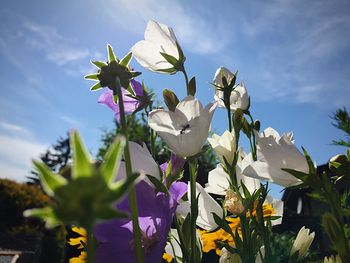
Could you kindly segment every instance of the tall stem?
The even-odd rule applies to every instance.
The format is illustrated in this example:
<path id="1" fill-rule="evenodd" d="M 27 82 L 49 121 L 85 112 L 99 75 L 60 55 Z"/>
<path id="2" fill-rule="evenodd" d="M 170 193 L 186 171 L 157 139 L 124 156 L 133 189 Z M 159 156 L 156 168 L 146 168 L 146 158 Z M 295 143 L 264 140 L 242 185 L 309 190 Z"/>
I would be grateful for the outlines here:
<path id="1" fill-rule="evenodd" d="M 227 112 L 228 121 L 229 131 L 232 132 L 232 128 L 231 115 L 231 111 L 228 107 Z"/>
<path id="2" fill-rule="evenodd" d="M 254 147 L 251 147 L 252 155 L 254 161 L 258 160 L 257 159 L 257 152 L 256 139 L 255 134 L 256 133 L 252 132 L 252 141 L 251 145 Z M 251 124 L 254 125 L 254 121 L 252 116 L 250 112 L 248 114 L 249 118 L 250 116 Z M 251 140 L 250 137 L 249 140 Z"/>
<path id="3" fill-rule="evenodd" d="M 131 213 L 133 228 L 134 242 L 134 246 L 136 254 L 136 258 L 138 263 L 143 263 L 143 254 L 141 242 L 141 237 L 139 225 L 138 220 L 138 212 L 136 194 L 135 187 L 132 187 L 130 191 L 128 196 L 131 209 Z M 126 144 L 124 150 L 125 165 L 126 169 L 127 176 L 131 176 L 132 174 L 131 160 L 130 155 L 127 135 L 125 114 L 122 94 L 120 81 L 118 76 L 116 79 L 116 89 L 119 100 L 120 119 L 121 133 L 125 136 L 126 140 Z"/>
<path id="4" fill-rule="evenodd" d="M 153 129 L 151 127 L 150 129 L 150 144 L 152 157 L 155 159 L 155 145 L 156 135 Z M 151 112 L 153 108 L 152 105 L 152 103 L 150 103 L 149 108 L 149 112 Z"/>
<path id="5" fill-rule="evenodd" d="M 189 162 L 190 182 L 191 200 L 191 263 L 195 263 L 196 261 L 196 238 L 197 240 L 196 233 L 196 222 L 198 210 L 198 208 L 196 200 L 196 191 L 197 163 L 195 159 L 190 159 Z"/>
<path id="6" fill-rule="evenodd" d="M 85 227 L 87 236 L 87 263 L 93 263 L 95 262 L 94 257 L 94 251 L 93 234 L 93 224 L 88 224 L 90 225 Z"/>
<path id="7" fill-rule="evenodd" d="M 189 87 L 189 83 L 188 76 L 184 67 L 183 68 L 181 71 L 184 75 L 185 81 L 186 83 L 187 95 L 190 95 Z"/>

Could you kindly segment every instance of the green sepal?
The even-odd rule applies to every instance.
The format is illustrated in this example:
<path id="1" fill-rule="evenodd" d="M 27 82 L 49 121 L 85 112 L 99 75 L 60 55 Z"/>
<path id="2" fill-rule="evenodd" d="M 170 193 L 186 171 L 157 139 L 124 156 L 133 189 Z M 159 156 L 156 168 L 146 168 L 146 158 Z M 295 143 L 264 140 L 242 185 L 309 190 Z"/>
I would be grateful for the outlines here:
<path id="1" fill-rule="evenodd" d="M 177 60 L 174 56 L 164 53 L 165 52 L 160 52 L 160 54 L 164 57 L 166 61 L 170 63 L 170 64 L 174 66 L 174 68 L 177 68 L 179 62 L 178 59 Z"/>
<path id="2" fill-rule="evenodd" d="M 195 96 L 196 90 L 196 82 L 195 77 L 192 77 L 191 80 L 190 79 L 188 86 L 189 84 L 189 94 L 193 96 Z"/>
<path id="3" fill-rule="evenodd" d="M 108 56 L 108 61 L 110 64 L 113 60 L 114 61 L 118 62 L 118 60 L 113 50 L 112 46 L 108 44 L 107 46 Z"/>
<path id="4" fill-rule="evenodd" d="M 40 179 L 41 184 L 44 190 L 48 195 L 53 196 L 56 189 L 63 186 L 67 183 L 67 180 L 59 174 L 55 174 L 43 163 L 33 160 L 33 164 L 38 173 L 38 175 Z"/>
<path id="5" fill-rule="evenodd" d="M 91 88 L 90 86 L 90 91 L 95 91 L 101 89 L 102 89 L 102 87 L 99 81 L 98 83 L 94 84 Z"/>
<path id="6" fill-rule="evenodd" d="M 312 160 L 310 156 L 304 147 L 302 147 L 302 149 L 304 153 L 309 169 L 309 173 L 315 175 L 316 175 L 317 172 L 313 161 Z"/>
<path id="7" fill-rule="evenodd" d="M 132 52 L 129 52 L 127 55 L 122 58 L 119 62 L 119 64 L 124 66 L 127 67 L 128 67 L 130 62 L 132 58 Z"/>
<path id="8" fill-rule="evenodd" d="M 91 63 L 99 69 L 100 69 L 105 66 L 107 66 L 107 63 L 106 63 L 102 61 L 91 61 Z"/>
<path id="9" fill-rule="evenodd" d="M 90 157 L 86 149 L 78 132 L 74 130 L 70 132 L 70 145 L 73 152 L 73 156 L 72 175 L 73 178 L 83 177 L 87 177 L 92 176 L 93 170 L 92 164 L 90 160 Z"/>
<path id="10" fill-rule="evenodd" d="M 39 218 L 45 221 L 45 226 L 50 229 L 60 225 L 61 223 L 60 221 L 55 214 L 53 208 L 51 207 L 43 207 L 45 208 L 41 208 L 29 209 L 24 211 L 23 214 L 26 217 L 32 217 Z"/>
<path id="11" fill-rule="evenodd" d="M 119 168 L 120 162 L 126 142 L 124 137 L 122 136 L 117 136 L 113 144 L 109 147 L 107 152 L 104 157 L 104 160 L 100 168 L 101 173 L 107 185 L 110 185 L 114 180 L 116 175 Z"/>
<path id="12" fill-rule="evenodd" d="M 94 80 L 99 80 L 98 76 L 99 74 L 100 73 L 95 73 L 93 74 L 85 75 L 84 77 L 85 79 Z"/>
<path id="13" fill-rule="evenodd" d="M 146 175 L 147 177 L 155 187 L 157 191 L 158 192 L 162 192 L 166 194 L 167 195 L 169 194 L 168 190 L 164 184 L 156 178 L 155 177 L 150 175 Z"/>
<path id="14" fill-rule="evenodd" d="M 171 74 L 175 74 L 177 71 L 175 67 L 171 67 L 173 68 L 161 69 L 156 70 L 157 72 L 161 72 Z"/>
<path id="15" fill-rule="evenodd" d="M 172 90 L 168 89 L 164 89 L 163 91 L 163 95 L 164 101 L 167 106 L 169 110 L 174 112 L 179 102 L 179 100 L 177 96 Z"/>

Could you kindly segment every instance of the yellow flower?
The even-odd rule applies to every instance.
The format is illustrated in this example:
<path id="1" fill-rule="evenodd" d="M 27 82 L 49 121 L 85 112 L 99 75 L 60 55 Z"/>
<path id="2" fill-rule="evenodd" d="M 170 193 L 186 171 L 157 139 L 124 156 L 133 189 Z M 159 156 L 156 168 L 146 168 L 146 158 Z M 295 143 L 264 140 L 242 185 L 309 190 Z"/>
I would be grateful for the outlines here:
<path id="1" fill-rule="evenodd" d="M 85 263 L 87 258 L 87 253 L 84 251 L 82 251 L 78 257 L 74 257 L 69 259 L 69 263 Z"/>
<path id="2" fill-rule="evenodd" d="M 234 241 L 232 236 L 221 228 L 213 232 L 211 232 L 204 230 L 198 230 L 199 233 L 202 240 L 202 246 L 203 252 L 207 253 L 212 250 L 215 250 L 217 255 L 221 256 L 221 249 L 217 245 L 218 242 L 226 242 L 231 246 L 235 246 Z M 239 217 L 232 218 L 227 216 L 226 220 L 232 231 L 234 233 L 238 232 L 239 236 L 241 237 L 240 221 Z M 269 204 L 263 204 L 263 211 L 264 217 L 269 217 L 276 214 L 276 212 L 273 207 Z M 256 210 L 253 211 L 253 216 L 256 216 Z M 248 217 L 251 215 L 247 212 L 246 216 Z"/>
<path id="3" fill-rule="evenodd" d="M 165 252 L 163 255 L 163 259 L 167 262 L 169 263 L 172 262 L 173 258 L 171 255 Z"/>
<path id="4" fill-rule="evenodd" d="M 86 244 L 87 240 L 86 239 L 86 230 L 82 228 L 78 227 L 74 227 L 73 226 L 72 231 L 80 235 L 79 237 L 75 238 L 70 238 L 68 242 L 69 244 L 69 245 L 73 246 L 80 245 L 76 248 L 80 249 L 83 249 L 84 247 L 83 243 L 84 244 Z"/>
<path id="5" fill-rule="evenodd" d="M 74 227 L 73 226 L 72 231 L 80 235 L 79 237 L 74 238 L 70 238 L 68 242 L 70 246 L 77 246 L 76 248 L 80 250 L 81 250 L 80 254 L 78 257 L 74 257 L 69 259 L 69 263 L 85 263 L 87 258 L 87 254 L 86 251 L 83 250 L 85 245 L 87 242 L 87 234 L 85 229 L 83 228 L 78 227 Z"/>

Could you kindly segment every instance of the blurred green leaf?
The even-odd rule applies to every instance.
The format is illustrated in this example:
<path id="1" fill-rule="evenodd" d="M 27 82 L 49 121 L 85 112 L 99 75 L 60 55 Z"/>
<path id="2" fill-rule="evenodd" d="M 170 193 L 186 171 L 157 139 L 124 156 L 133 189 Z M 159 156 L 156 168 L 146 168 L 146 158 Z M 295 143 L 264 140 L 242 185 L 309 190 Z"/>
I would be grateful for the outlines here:
<path id="1" fill-rule="evenodd" d="M 92 170 L 92 165 L 90 159 L 90 157 L 84 145 L 78 132 L 76 131 L 71 131 L 70 134 L 70 138 L 71 148 L 73 152 L 73 156 L 72 177 L 74 178 L 83 177 L 87 177 L 92 176 L 93 168 Z"/>

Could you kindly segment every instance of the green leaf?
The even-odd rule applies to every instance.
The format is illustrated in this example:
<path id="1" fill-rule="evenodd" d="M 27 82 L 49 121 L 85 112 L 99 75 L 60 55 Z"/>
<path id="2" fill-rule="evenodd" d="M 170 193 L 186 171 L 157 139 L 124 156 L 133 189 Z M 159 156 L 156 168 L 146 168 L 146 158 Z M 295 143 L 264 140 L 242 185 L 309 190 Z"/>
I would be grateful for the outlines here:
<path id="1" fill-rule="evenodd" d="M 119 168 L 120 162 L 123 152 L 125 145 L 125 138 L 121 136 L 117 136 L 114 142 L 108 149 L 107 153 L 105 154 L 104 161 L 101 166 L 100 170 L 103 177 L 104 178 L 107 185 L 110 185 L 114 180 L 115 175 L 116 175 Z"/>
<path id="2" fill-rule="evenodd" d="M 128 91 L 133 95 L 131 96 L 136 96 L 135 91 L 133 89 L 131 84 L 129 82 L 128 88 L 127 86 L 127 91 Z"/>
<path id="3" fill-rule="evenodd" d="M 178 106 L 179 100 L 177 96 L 172 90 L 168 89 L 164 89 L 163 92 L 163 98 L 165 103 L 170 111 L 175 111 L 177 104 Z"/>
<path id="4" fill-rule="evenodd" d="M 114 183 L 110 186 L 112 193 L 113 199 L 117 201 L 118 200 L 123 197 L 138 180 L 137 179 L 139 178 L 139 174 L 137 173 L 133 173 L 133 174 L 127 177 L 126 179 L 120 180 Z"/>
<path id="5" fill-rule="evenodd" d="M 111 63 L 113 61 L 117 61 L 117 59 L 113 50 L 112 46 L 108 44 L 107 46 L 108 54 L 108 62 Z"/>
<path id="6" fill-rule="evenodd" d="M 93 73 L 95 74 L 90 74 L 83 77 L 86 79 L 95 80 L 99 80 L 98 75 L 99 77 L 99 73 Z"/>
<path id="7" fill-rule="evenodd" d="M 176 67 L 171 67 L 173 68 L 161 69 L 156 70 L 156 71 L 170 74 L 174 74 L 178 71 L 174 68 Z"/>
<path id="8" fill-rule="evenodd" d="M 91 91 L 95 91 L 101 89 L 102 87 L 99 81 L 98 83 L 97 83 L 90 88 Z"/>
<path id="9" fill-rule="evenodd" d="M 311 158 L 310 156 L 306 150 L 306 149 L 302 147 L 302 149 L 304 153 L 305 157 L 309 167 L 309 173 L 311 174 L 315 174 L 317 173 L 316 170 L 314 163 Z"/>
<path id="10" fill-rule="evenodd" d="M 189 82 L 189 94 L 193 96 L 195 96 L 196 90 L 196 82 L 195 77 L 192 77 L 190 81 Z"/>
<path id="11" fill-rule="evenodd" d="M 155 187 L 158 192 L 162 192 L 168 195 L 169 194 L 167 189 L 165 185 L 156 178 L 155 177 L 150 175 L 146 175 L 147 177 Z"/>
<path id="12" fill-rule="evenodd" d="M 57 218 L 52 207 L 46 207 L 44 208 L 29 209 L 24 211 L 23 214 L 26 217 L 34 217 L 42 219 L 46 222 L 46 227 L 49 228 L 53 228 L 61 224 L 60 220 Z"/>
<path id="13" fill-rule="evenodd" d="M 100 61 L 91 61 L 91 63 L 95 66 L 100 69 L 103 67 L 107 66 L 108 65 L 104 62 Z"/>
<path id="14" fill-rule="evenodd" d="M 70 140 L 71 148 L 73 152 L 72 178 L 84 177 L 88 177 L 92 176 L 93 171 L 92 166 L 92 164 L 90 160 L 90 157 L 84 145 L 78 132 L 77 131 L 74 131 L 70 132 Z"/>
<path id="15" fill-rule="evenodd" d="M 127 55 L 120 60 L 119 64 L 123 66 L 128 67 L 132 57 L 132 52 L 129 52 Z"/>
<path id="16" fill-rule="evenodd" d="M 245 198 L 250 198 L 251 196 L 251 195 L 248 189 L 243 182 L 242 180 L 241 185 L 241 186 L 243 190 Z"/>
<path id="17" fill-rule="evenodd" d="M 168 62 L 176 68 L 178 64 L 178 59 L 177 59 L 171 55 L 167 54 L 163 52 L 160 52 L 160 54 L 164 57 L 167 62 Z"/>
<path id="18" fill-rule="evenodd" d="M 214 220 L 217 225 L 228 233 L 233 237 L 234 237 L 234 232 L 233 234 L 232 230 L 229 225 L 225 219 L 223 219 L 216 214 L 214 213 L 212 213 Z"/>
<path id="19" fill-rule="evenodd" d="M 67 183 L 66 179 L 61 176 L 57 174 L 55 174 L 43 163 L 34 160 L 33 162 L 34 166 L 37 171 L 43 188 L 46 193 L 51 196 L 54 196 L 54 193 L 57 188 L 61 187 Z"/>

